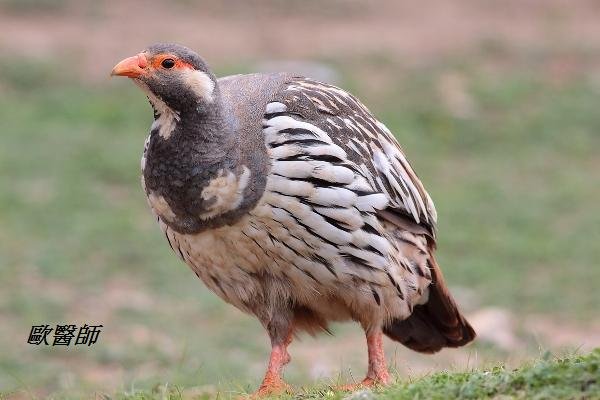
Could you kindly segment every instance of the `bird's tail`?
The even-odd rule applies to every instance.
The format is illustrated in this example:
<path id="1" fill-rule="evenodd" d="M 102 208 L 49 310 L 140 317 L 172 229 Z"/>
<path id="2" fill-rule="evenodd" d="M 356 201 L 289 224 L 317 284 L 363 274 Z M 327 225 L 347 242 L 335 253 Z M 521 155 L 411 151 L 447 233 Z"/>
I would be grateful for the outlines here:
<path id="1" fill-rule="evenodd" d="M 460 312 L 446 285 L 441 271 L 434 258 L 432 253 L 430 259 L 431 264 L 432 282 L 429 288 L 429 295 L 427 303 L 415 306 L 411 315 L 405 320 L 394 320 L 384 327 L 384 333 L 392 339 L 399 342 L 413 350 L 425 353 L 434 353 L 445 347 L 460 347 L 472 341 L 476 335 L 475 331 Z"/>

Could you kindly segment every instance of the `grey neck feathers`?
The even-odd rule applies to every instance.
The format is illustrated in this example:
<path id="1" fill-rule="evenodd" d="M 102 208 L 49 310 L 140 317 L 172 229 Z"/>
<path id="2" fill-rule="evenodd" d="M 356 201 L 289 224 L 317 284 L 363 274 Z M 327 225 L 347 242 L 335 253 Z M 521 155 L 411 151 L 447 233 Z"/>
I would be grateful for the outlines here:
<path id="1" fill-rule="evenodd" d="M 239 144 L 238 124 L 234 117 L 224 106 L 218 86 L 214 88 L 212 101 L 208 102 L 194 98 L 183 96 L 173 108 L 158 103 L 154 104 L 155 118 L 146 155 L 145 167 L 143 171 L 146 190 L 151 205 L 165 223 L 178 232 L 191 234 L 235 222 L 255 204 L 258 198 L 251 187 L 252 180 L 255 176 L 252 166 L 245 166 Z M 234 195 L 241 190 L 241 196 Z"/>

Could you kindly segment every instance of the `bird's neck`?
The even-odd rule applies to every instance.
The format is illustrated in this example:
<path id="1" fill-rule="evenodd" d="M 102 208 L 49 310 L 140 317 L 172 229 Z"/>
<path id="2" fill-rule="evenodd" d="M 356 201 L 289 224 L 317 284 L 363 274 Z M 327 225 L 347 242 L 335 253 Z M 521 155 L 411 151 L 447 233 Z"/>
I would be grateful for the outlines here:
<path id="1" fill-rule="evenodd" d="M 218 96 L 209 104 L 186 102 L 177 110 L 169 107 L 164 109 L 164 104 L 153 104 L 155 111 L 155 119 L 151 133 L 143 172 L 146 192 L 153 210 L 172 228 L 183 233 L 193 233 L 224 224 L 243 211 L 243 192 L 248 183 L 249 170 L 240 164 L 240 148 L 237 144 L 235 129 Z"/>
<path id="2" fill-rule="evenodd" d="M 198 101 L 190 104 L 184 103 L 179 107 L 178 116 L 173 138 L 177 141 L 180 146 L 189 147 L 193 149 L 198 161 L 213 164 L 233 156 L 232 152 L 236 147 L 236 134 L 217 91 L 215 99 L 211 102 Z"/>

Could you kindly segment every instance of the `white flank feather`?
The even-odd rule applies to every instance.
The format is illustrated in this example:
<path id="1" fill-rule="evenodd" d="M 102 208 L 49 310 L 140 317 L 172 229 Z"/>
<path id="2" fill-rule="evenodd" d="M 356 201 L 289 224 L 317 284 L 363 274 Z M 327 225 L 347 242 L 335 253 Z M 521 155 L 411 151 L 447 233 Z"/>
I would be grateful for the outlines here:
<path id="1" fill-rule="evenodd" d="M 266 109 L 266 114 L 285 112 L 287 109 L 286 105 L 282 103 L 278 102 L 272 102 L 267 104 Z"/>
<path id="2" fill-rule="evenodd" d="M 363 219 L 359 211 L 355 207 L 349 208 L 340 208 L 318 207 L 314 207 L 315 211 L 324 216 L 334 219 L 350 229 L 354 230 L 359 229 L 363 226 Z"/>
<path id="3" fill-rule="evenodd" d="M 266 189 L 273 192 L 278 192 L 290 196 L 304 197 L 304 196 L 313 192 L 314 188 L 312 184 L 308 182 L 300 181 L 292 181 L 280 176 L 272 175 L 267 179 Z"/>
<path id="4" fill-rule="evenodd" d="M 386 208 L 389 204 L 389 200 L 385 194 L 381 193 L 368 194 L 370 195 L 359 196 L 356 202 L 355 206 L 358 210 L 362 211 L 373 212 L 377 210 L 382 210 Z"/>
<path id="5" fill-rule="evenodd" d="M 342 207 L 352 207 L 356 202 L 358 196 L 350 190 L 343 188 L 317 187 L 311 195 L 307 197 L 310 202 L 321 205 L 337 206 Z"/>

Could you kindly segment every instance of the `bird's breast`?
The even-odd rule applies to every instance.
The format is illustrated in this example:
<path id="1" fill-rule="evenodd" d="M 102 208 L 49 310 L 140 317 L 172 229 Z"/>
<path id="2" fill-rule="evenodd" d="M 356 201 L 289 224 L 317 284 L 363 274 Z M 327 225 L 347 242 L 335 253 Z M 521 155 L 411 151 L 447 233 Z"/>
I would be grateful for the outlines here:
<path id="1" fill-rule="evenodd" d="M 256 200 L 254 184 L 256 180 L 250 165 L 240 162 L 229 153 L 224 153 L 222 157 L 207 157 L 192 144 L 187 145 L 171 139 L 166 140 L 157 134 L 151 134 L 145 144 L 141 162 L 142 172 L 142 185 L 147 196 L 148 202 L 154 213 L 173 229 L 181 233 L 197 233 L 235 222 L 244 215 Z"/>

